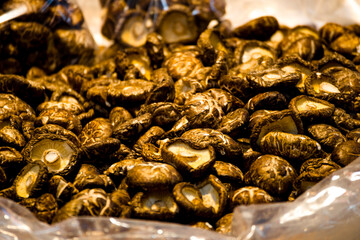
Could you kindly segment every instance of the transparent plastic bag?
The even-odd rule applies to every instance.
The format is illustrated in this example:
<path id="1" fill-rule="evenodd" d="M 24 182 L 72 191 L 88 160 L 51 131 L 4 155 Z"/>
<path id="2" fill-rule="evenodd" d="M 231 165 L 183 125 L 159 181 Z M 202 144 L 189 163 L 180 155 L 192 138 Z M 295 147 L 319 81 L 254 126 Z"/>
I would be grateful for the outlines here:
<path id="1" fill-rule="evenodd" d="M 106 6 L 106 10 L 104 22 L 101 31 L 104 36 L 122 45 L 133 47 L 138 47 L 145 44 L 147 34 L 153 31 L 159 32 L 163 37 L 166 43 L 176 43 L 180 42 L 184 43 L 194 41 L 198 36 L 208 25 L 211 20 L 219 19 L 225 14 L 225 0 L 209 0 L 205 1 L 189 0 L 148 0 L 144 1 L 136 0 L 108 0 Z"/>
<path id="2" fill-rule="evenodd" d="M 1 54 L 0 61 L 0 72 L 7 74 L 18 74 L 25 75 L 27 71 L 33 66 L 38 67 L 50 74 L 69 64 L 91 64 L 93 60 L 95 47 L 95 43 L 91 35 L 86 26 L 82 12 L 75 1 L 71 0 L 8 0 L 0 2 L 0 31 L 1 39 L 0 50 Z"/>

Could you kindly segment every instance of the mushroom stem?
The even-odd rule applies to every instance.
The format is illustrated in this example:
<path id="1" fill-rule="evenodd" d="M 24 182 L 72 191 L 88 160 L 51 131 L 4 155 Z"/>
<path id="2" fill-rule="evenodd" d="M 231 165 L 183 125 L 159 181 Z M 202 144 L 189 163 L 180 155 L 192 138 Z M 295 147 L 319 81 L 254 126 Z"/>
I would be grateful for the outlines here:
<path id="1" fill-rule="evenodd" d="M 59 152 L 55 149 L 49 149 L 45 151 L 44 151 L 43 155 L 43 159 L 46 164 L 55 164 L 61 160 L 61 156 Z"/>

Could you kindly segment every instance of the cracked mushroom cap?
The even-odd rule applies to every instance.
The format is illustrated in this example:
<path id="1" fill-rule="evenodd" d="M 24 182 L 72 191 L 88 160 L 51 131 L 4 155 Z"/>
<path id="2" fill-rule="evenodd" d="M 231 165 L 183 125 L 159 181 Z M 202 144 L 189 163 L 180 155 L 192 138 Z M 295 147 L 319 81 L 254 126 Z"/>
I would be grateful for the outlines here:
<path id="1" fill-rule="evenodd" d="M 219 125 L 224 115 L 225 115 L 223 111 L 221 106 L 218 101 L 208 94 L 204 93 L 196 93 L 186 100 L 184 104 L 183 116 L 186 116 L 190 121 L 193 127 L 205 128 L 208 127 L 215 127 Z"/>
<path id="2" fill-rule="evenodd" d="M 76 188 L 80 191 L 81 191 L 88 188 L 103 188 L 101 189 L 112 191 L 115 187 L 115 186 L 111 179 L 106 175 L 100 174 L 99 170 L 94 166 L 89 164 L 82 164 L 78 173 L 77 174 L 73 183 Z"/>
<path id="3" fill-rule="evenodd" d="M 18 97 L 12 94 L 4 93 L 0 93 L 0 120 L 6 119 L 13 115 L 19 116 L 24 115 L 22 114 L 28 115 L 29 119 L 30 119 L 35 117 L 35 112 L 32 107 Z"/>
<path id="4" fill-rule="evenodd" d="M 71 141 L 66 138 L 66 137 L 53 134 L 42 134 L 32 138 L 23 149 L 22 153 L 26 161 L 30 162 L 39 160 L 45 163 L 50 173 L 61 175 L 63 176 L 69 174 L 74 168 L 77 163 L 78 155 L 78 147 Z"/>
<path id="5" fill-rule="evenodd" d="M 284 159 L 278 156 L 274 155 L 262 155 L 256 160 L 252 163 L 249 170 L 245 175 L 245 180 L 247 184 L 252 185 L 259 187 L 263 189 L 269 193 L 274 196 L 283 196 L 287 194 L 291 189 L 293 184 L 297 177 L 297 173 L 293 166 L 288 162 Z"/>
<path id="6" fill-rule="evenodd" d="M 248 186 L 237 189 L 231 195 L 231 203 L 232 207 L 234 207 L 240 205 L 246 205 L 264 203 L 274 202 L 274 198 L 264 190 L 260 188 L 251 186 Z"/>
<path id="7" fill-rule="evenodd" d="M 145 101 L 147 97 L 154 88 L 155 84 L 150 81 L 139 79 L 133 79 L 129 80 L 119 81 L 112 84 L 107 88 L 108 100 L 115 105 L 123 104 L 126 102 L 140 102 Z"/>
<path id="8" fill-rule="evenodd" d="M 18 149 L 20 149 L 25 146 L 26 142 L 25 138 L 21 132 L 17 129 L 11 126 L 5 126 L 1 128 L 1 126 L 0 127 L 0 144 L 14 147 Z M 1 121 L 0 124 L 1 125 Z"/>
<path id="9" fill-rule="evenodd" d="M 81 132 L 79 136 L 80 141 L 82 145 L 86 145 L 92 143 L 104 140 L 104 139 L 109 138 L 112 134 L 112 128 L 111 124 L 109 120 L 104 118 L 96 118 L 85 125 Z"/>
<path id="10" fill-rule="evenodd" d="M 179 182 L 182 181 L 182 177 L 174 167 L 168 164 L 163 163 L 151 162 L 135 164 L 132 168 L 128 168 L 127 177 L 127 182 L 129 187 L 145 189 L 145 190 L 156 189 L 165 189 L 170 188 Z"/>
<path id="11" fill-rule="evenodd" d="M 35 120 L 35 124 L 38 126 L 42 126 L 48 124 L 54 124 L 59 125 L 69 130 L 74 132 L 75 134 L 79 134 L 82 128 L 81 122 L 79 118 L 74 114 L 73 113 L 63 109 L 55 109 L 51 108 L 53 109 L 47 109 L 41 112 Z"/>
<path id="12" fill-rule="evenodd" d="M 25 165 L 27 163 L 26 162 L 20 152 L 13 148 L 5 146 L 1 146 L 3 147 L 0 147 L 0 166 L 4 168 L 9 168 L 9 170 L 16 167 Z"/>
<path id="13" fill-rule="evenodd" d="M 313 124 L 308 127 L 308 131 L 311 137 L 320 143 L 324 150 L 329 151 L 327 152 L 332 152 L 335 147 L 348 139 L 351 140 L 348 135 L 346 137 L 342 134 L 340 130 L 330 125 L 326 124 Z"/>
<path id="14" fill-rule="evenodd" d="M 80 147 L 80 141 L 78 137 L 71 131 L 64 128 L 59 125 L 51 124 L 47 124 L 43 126 L 35 129 L 34 130 L 34 135 L 49 134 L 60 135 L 65 137 L 71 141 L 78 147 Z"/>
<path id="15" fill-rule="evenodd" d="M 44 186 L 47 182 L 49 173 L 46 166 L 43 162 L 39 161 L 33 161 L 35 162 L 28 163 L 20 172 L 15 179 L 13 185 L 16 196 L 20 199 L 32 197 L 41 192 Z"/>
<path id="16" fill-rule="evenodd" d="M 38 104 L 37 111 L 39 111 L 40 112 L 46 109 L 62 109 L 71 112 L 76 115 L 77 115 L 85 111 L 83 107 L 80 105 L 75 103 L 67 102 L 49 101 L 45 101 L 47 102 L 44 102 L 39 105 Z"/>
<path id="17" fill-rule="evenodd" d="M 214 149 L 211 145 L 203 148 L 198 147 L 190 141 L 185 139 L 177 138 L 178 139 L 173 139 L 165 143 L 161 149 L 161 155 L 164 161 L 165 162 L 174 165 L 178 171 L 187 176 L 195 177 L 201 177 L 206 171 L 212 167 L 215 161 L 216 154 Z"/>
<path id="18" fill-rule="evenodd" d="M 335 171 L 340 169 L 342 167 L 341 166 L 330 160 L 325 158 L 326 159 L 320 158 L 316 158 L 314 159 L 310 159 L 304 162 L 301 167 L 300 172 L 300 174 L 297 179 L 294 185 L 295 189 L 299 191 L 301 193 L 306 191 L 306 190 L 314 185 L 321 180 Z"/>
<path id="19" fill-rule="evenodd" d="M 40 84 L 34 81 L 28 80 L 21 76 L 16 75 L 4 74 L 0 74 L 0 81 L 1 83 L 0 90 L 5 96 L 14 94 L 17 96 L 21 96 L 21 98 L 30 103 L 36 105 L 44 101 L 45 97 L 45 87 Z M 11 94 L 4 94 L 6 93 L 13 93 Z M 17 98 L 16 96 L 16 100 L 18 100 Z"/>
<path id="20" fill-rule="evenodd" d="M 280 156 L 290 160 L 297 160 L 302 162 L 308 159 L 313 157 L 322 156 L 323 152 L 320 144 L 316 141 L 305 135 L 298 134 L 294 134 L 274 131 L 267 134 L 261 139 L 260 146 L 261 152 Z"/>
<path id="21" fill-rule="evenodd" d="M 199 148 L 205 148 L 211 145 L 216 151 L 216 152 L 223 156 L 232 157 L 238 156 L 242 154 L 242 149 L 238 142 L 233 139 L 229 136 L 219 131 L 208 128 L 195 128 L 184 132 L 181 136 L 182 139 L 186 139 L 192 142 Z"/>
<path id="22" fill-rule="evenodd" d="M 119 210 L 119 206 L 111 200 L 111 196 L 102 189 L 96 189 L 86 189 L 77 194 L 68 202 L 62 207 L 58 211 L 54 217 L 52 223 L 59 222 L 74 216 L 116 216 Z"/>
<path id="23" fill-rule="evenodd" d="M 239 168 L 233 164 L 227 162 L 219 161 L 215 161 L 215 162 L 212 169 L 213 174 L 219 178 L 222 182 L 230 182 L 236 184 L 242 184 L 244 177 L 242 172 L 240 168 Z"/>

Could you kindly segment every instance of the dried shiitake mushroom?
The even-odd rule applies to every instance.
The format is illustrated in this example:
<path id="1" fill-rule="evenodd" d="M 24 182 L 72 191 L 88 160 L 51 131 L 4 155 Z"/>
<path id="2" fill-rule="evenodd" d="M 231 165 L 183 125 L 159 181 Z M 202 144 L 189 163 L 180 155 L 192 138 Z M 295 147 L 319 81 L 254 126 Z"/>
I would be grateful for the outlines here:
<path id="1" fill-rule="evenodd" d="M 147 162 L 134 165 L 132 168 L 128 168 L 126 178 L 128 186 L 134 188 L 140 188 L 146 190 L 161 189 L 165 189 L 170 188 L 177 183 L 182 181 L 182 177 L 176 169 L 172 166 L 168 164 L 163 163 L 151 162 Z"/>
<path id="2" fill-rule="evenodd" d="M 177 53 L 175 52 L 168 58 L 164 61 L 163 66 L 167 68 L 169 73 L 171 77 L 175 80 L 181 79 L 183 77 L 189 77 L 191 78 L 196 76 L 196 74 L 199 70 L 199 69 L 203 68 L 203 64 L 201 60 L 197 58 L 195 54 L 191 52 Z"/>
<path id="3" fill-rule="evenodd" d="M 64 128 L 59 125 L 51 124 L 46 124 L 46 125 L 34 129 L 34 136 L 44 134 L 49 134 L 60 135 L 65 137 L 75 144 L 79 148 L 81 144 L 79 138 L 71 131 Z"/>
<path id="4" fill-rule="evenodd" d="M 53 175 L 49 181 L 49 192 L 52 193 L 55 198 L 59 204 L 63 204 L 67 202 L 75 195 L 79 192 L 74 185 L 63 178 L 62 176 L 58 175 Z"/>
<path id="5" fill-rule="evenodd" d="M 284 159 L 278 156 L 274 155 L 261 155 L 256 161 L 251 164 L 249 171 L 245 174 L 244 178 L 247 184 L 256 186 L 261 188 L 273 196 L 282 197 L 291 192 L 292 185 L 297 177 L 297 173 L 293 166 L 288 162 Z"/>
<path id="6" fill-rule="evenodd" d="M 58 109 L 50 108 L 52 109 L 47 109 L 41 112 L 38 116 L 35 121 L 36 126 L 42 126 L 48 124 L 54 124 L 59 125 L 69 130 L 74 132 L 75 134 L 79 134 L 82 128 L 82 126 L 80 120 L 75 114 L 64 109 Z"/>
<path id="7" fill-rule="evenodd" d="M 308 95 L 325 100 L 330 101 L 334 101 L 341 98 L 341 92 L 337 85 L 336 80 L 332 75 L 327 74 L 323 73 L 315 72 L 310 75 L 305 81 L 305 88 Z"/>
<path id="8" fill-rule="evenodd" d="M 60 135 L 50 134 L 39 134 L 30 140 L 23 149 L 22 153 L 26 161 L 30 162 L 39 160 L 45 163 L 50 173 L 52 173 L 64 176 L 72 172 L 74 169 L 77 163 L 79 149 L 74 143 L 65 137 Z"/>
<path id="9" fill-rule="evenodd" d="M 356 129 L 355 129 L 351 131 L 346 134 L 346 139 L 350 140 L 354 140 L 356 142 L 360 143 L 360 129 L 358 128 Z"/>
<path id="10" fill-rule="evenodd" d="M 79 171 L 76 176 L 73 183 L 76 188 L 80 191 L 89 188 L 89 189 L 94 188 L 101 188 L 108 191 L 115 189 L 115 186 L 111 179 L 106 175 L 100 174 L 99 170 L 95 167 L 93 165 L 87 164 L 82 164 Z"/>
<path id="11" fill-rule="evenodd" d="M 11 126 L 7 126 L 1 127 L 0 125 L 0 144 L 9 146 L 14 147 L 18 149 L 20 149 L 25 146 L 26 142 L 25 138 L 21 132 L 17 129 Z M 1 122 L 0 124 L 1 126 Z"/>
<path id="12" fill-rule="evenodd" d="M 227 200 L 227 192 L 225 187 L 220 181 L 220 180 L 213 175 L 209 175 L 209 177 L 195 185 L 187 182 L 183 182 L 178 184 L 174 187 L 173 192 L 176 202 L 184 209 L 189 213 L 194 214 L 198 217 L 203 218 L 215 218 L 221 215 L 224 210 L 226 206 Z"/>
<path id="13" fill-rule="evenodd" d="M 234 58 L 235 63 L 239 69 L 239 72 L 246 73 L 256 70 L 264 70 L 275 62 L 277 58 L 276 50 L 272 48 L 264 42 L 253 40 L 247 41 L 241 41 L 234 51 Z"/>
<path id="14" fill-rule="evenodd" d="M 77 194 L 68 202 L 58 210 L 52 221 L 54 223 L 62 221 L 71 217 L 78 216 L 118 216 L 119 211 L 121 211 L 121 206 L 119 206 L 117 201 L 111 201 L 111 195 L 106 193 L 103 189 L 98 189 L 86 189 Z"/>
<path id="15" fill-rule="evenodd" d="M 238 142 L 233 139 L 227 135 L 219 131 L 208 128 L 197 128 L 184 132 L 181 136 L 181 138 L 190 141 L 195 145 L 200 148 L 205 148 L 212 145 L 216 152 L 223 156 L 230 157 L 236 157 L 242 155 L 242 149 Z"/>
<path id="16" fill-rule="evenodd" d="M 130 112 L 124 108 L 119 106 L 117 106 L 112 109 L 109 114 L 109 119 L 112 126 L 113 127 L 117 126 L 117 125 L 125 122 L 133 118 Z"/>
<path id="17" fill-rule="evenodd" d="M 216 227 L 215 231 L 221 233 L 225 234 L 229 234 L 231 233 L 232 225 L 233 213 L 229 213 L 225 215 L 216 222 Z"/>
<path id="18" fill-rule="evenodd" d="M 307 129 L 311 136 L 313 138 L 320 143 L 324 150 L 329 151 L 327 152 L 332 152 L 335 147 L 340 144 L 346 141 L 348 137 L 347 135 L 347 138 L 342 134 L 340 130 L 330 125 L 326 124 L 316 124 L 309 126 L 309 128 Z"/>
<path id="19" fill-rule="evenodd" d="M 211 96 L 205 93 L 197 93 L 185 101 L 184 105 L 183 114 L 185 116 L 189 119 L 193 127 L 212 127 L 216 126 L 220 123 L 224 113 L 219 103 Z"/>
<path id="20" fill-rule="evenodd" d="M 124 20 L 120 26 L 116 26 L 115 29 L 118 33 L 115 33 L 115 39 L 119 42 L 125 45 L 133 47 L 139 47 L 144 45 L 146 41 L 148 32 L 149 32 L 148 26 L 146 26 L 146 15 L 144 11 L 132 10 L 128 10 L 125 14 Z"/>
<path id="21" fill-rule="evenodd" d="M 162 128 L 157 126 L 153 126 L 139 138 L 136 142 L 133 147 L 136 152 L 142 153 L 143 146 L 148 143 L 154 143 L 162 137 L 162 136 L 165 132 Z"/>
<path id="22" fill-rule="evenodd" d="M 112 164 L 108 169 L 104 171 L 104 174 L 109 176 L 116 182 L 118 182 L 128 174 L 126 173 L 136 165 L 145 163 L 143 159 L 137 158 L 138 159 L 128 158 L 130 159 L 125 159 L 118 162 Z"/>
<path id="23" fill-rule="evenodd" d="M 276 62 L 276 66 L 287 73 L 295 73 L 297 72 L 301 74 L 301 79 L 296 85 L 297 89 L 302 93 L 305 93 L 305 82 L 306 78 L 310 75 L 315 68 L 314 66 L 310 64 L 310 62 L 305 61 L 298 56 L 296 55 L 293 55 L 289 56 L 285 56 L 281 58 Z"/>
<path id="24" fill-rule="evenodd" d="M 244 130 L 249 120 L 249 112 L 244 108 L 239 108 L 235 110 L 231 112 L 230 112 L 222 118 L 222 120 L 219 125 L 217 131 L 221 132 L 228 135 L 232 137 L 239 136 Z"/>
<path id="25" fill-rule="evenodd" d="M 258 18 L 252 20 L 248 22 L 243 25 L 239 26 L 233 30 L 233 34 L 239 38 L 248 39 L 266 40 L 268 39 L 278 30 L 279 26 L 277 19 L 271 16 L 266 16 Z"/>
<path id="26" fill-rule="evenodd" d="M 360 143 L 356 142 L 352 140 L 348 140 L 336 146 L 333 151 L 331 155 L 331 160 L 341 165 L 341 166 L 345 166 L 349 164 L 360 156 Z"/>
<path id="27" fill-rule="evenodd" d="M 303 131 L 303 125 L 301 120 L 298 115 L 293 113 L 289 110 L 282 110 L 284 111 L 270 113 L 260 119 L 254 125 L 251 130 L 250 140 L 251 142 L 251 147 L 256 150 L 260 144 L 262 138 L 267 134 L 272 131 L 292 133 L 293 134 L 301 134 Z"/>
<path id="28" fill-rule="evenodd" d="M 294 134 L 282 132 L 277 132 L 275 131 L 267 133 L 261 140 L 260 145 L 261 152 L 265 153 L 272 154 L 283 157 L 286 159 L 291 160 L 305 161 L 307 159 L 319 156 L 323 154 L 320 144 L 306 135 L 298 134 Z"/>
<path id="29" fill-rule="evenodd" d="M 165 162 L 174 165 L 179 172 L 187 176 L 196 177 L 200 177 L 214 164 L 215 160 L 215 152 L 213 146 L 202 147 L 198 147 L 192 142 L 188 140 L 179 138 L 168 141 L 165 143 L 161 149 L 161 155 L 164 161 Z"/>
<path id="30" fill-rule="evenodd" d="M 46 193 L 37 198 L 26 198 L 20 201 L 19 204 L 24 206 L 34 213 L 34 214 L 39 220 L 47 223 L 51 223 L 52 220 L 56 213 L 58 209 L 58 205 L 55 198 L 52 194 L 48 193 Z"/>
<path id="31" fill-rule="evenodd" d="M 267 69 L 254 72 L 248 74 L 246 78 L 248 81 L 251 87 L 258 90 L 266 90 L 275 88 L 285 88 L 295 86 L 301 79 L 301 74 L 297 72 L 293 73 L 287 73 L 279 69 L 275 68 L 267 68 Z"/>
<path id="32" fill-rule="evenodd" d="M 195 19 L 191 12 L 189 8 L 183 5 L 179 4 L 173 4 L 165 11 L 161 12 L 156 22 L 156 28 L 157 32 L 161 35 L 166 43 L 185 43 L 194 42 L 199 35 L 198 28 L 195 22 Z"/>
<path id="33" fill-rule="evenodd" d="M 46 165 L 41 161 L 34 161 L 27 164 L 20 172 L 15 179 L 13 184 L 15 193 L 17 198 L 21 199 L 26 198 L 33 197 L 40 193 L 43 189 L 43 187 L 47 182 L 49 176 L 49 172 Z"/>
<path id="34" fill-rule="evenodd" d="M 235 185 L 239 185 L 243 183 L 243 179 L 244 177 L 242 171 L 236 166 L 230 163 L 221 161 L 215 161 L 215 162 L 212 169 L 213 174 L 221 181 L 224 183 L 229 182 Z"/>
<path id="35" fill-rule="evenodd" d="M 294 183 L 294 189 L 290 197 L 290 199 L 299 195 L 304 192 L 311 187 L 321 180 L 335 171 L 341 168 L 338 164 L 328 159 L 318 158 L 313 158 L 315 159 L 310 159 L 304 162 L 301 167 L 300 171 L 300 175 L 299 175 Z"/>
<path id="36" fill-rule="evenodd" d="M 220 51 L 227 53 L 229 52 L 227 48 L 225 46 L 220 37 L 218 32 L 212 29 L 206 29 L 205 31 L 201 33 L 197 41 L 197 45 L 204 51 L 204 60 L 208 65 L 212 65 L 215 61 L 217 52 Z"/>
<path id="37" fill-rule="evenodd" d="M 153 124 L 165 128 L 170 126 L 180 119 L 181 117 L 182 107 L 179 105 L 174 103 L 168 102 L 164 102 L 160 101 L 155 103 L 147 104 L 142 105 L 137 115 L 141 115 L 145 113 L 149 113 L 152 114 L 152 120 Z"/>
<path id="38" fill-rule="evenodd" d="M 301 117 L 301 118 L 310 122 L 313 122 L 319 119 L 325 119 L 331 116 L 335 110 L 335 106 L 329 102 L 326 101 L 321 99 L 304 95 L 299 95 L 291 100 L 289 106 L 290 109 Z"/>
<path id="39" fill-rule="evenodd" d="M 13 148 L 5 146 L 1 146 L 3 147 L 0 147 L 0 165 L 1 167 L 9 170 L 10 171 L 19 167 L 23 167 L 26 163 L 26 162 L 20 152 Z"/>
<path id="40" fill-rule="evenodd" d="M 126 121 L 122 124 L 118 124 L 113 130 L 113 136 L 121 141 L 126 141 L 124 142 L 133 141 L 137 139 L 135 138 L 134 140 L 134 136 L 139 136 L 142 132 L 146 130 L 151 126 L 152 120 L 152 116 L 149 112 L 144 114 Z"/>
<path id="41" fill-rule="evenodd" d="M 267 92 L 261 93 L 253 97 L 248 100 L 245 107 L 249 112 L 253 112 L 261 109 L 274 110 L 281 110 L 285 109 L 287 105 L 287 101 L 284 95 L 281 93 L 277 91 L 271 91 Z"/>
<path id="42" fill-rule="evenodd" d="M 246 205 L 264 203 L 275 202 L 274 198 L 270 195 L 264 190 L 260 188 L 251 186 L 248 186 L 237 189 L 231 195 L 231 199 L 230 199 L 232 207 L 234 207 L 238 205 Z"/>

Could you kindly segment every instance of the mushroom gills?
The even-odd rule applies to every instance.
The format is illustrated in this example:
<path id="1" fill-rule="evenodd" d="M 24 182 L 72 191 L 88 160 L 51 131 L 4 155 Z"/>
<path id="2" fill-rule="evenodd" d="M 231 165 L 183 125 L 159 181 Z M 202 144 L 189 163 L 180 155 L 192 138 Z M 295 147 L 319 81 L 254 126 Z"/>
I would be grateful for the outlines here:
<path id="1" fill-rule="evenodd" d="M 29 170 L 21 179 L 17 184 L 16 189 L 17 195 L 23 198 L 27 198 L 30 196 L 33 185 L 35 184 L 40 170 L 40 168 L 39 166 L 35 166 Z"/>
<path id="2" fill-rule="evenodd" d="M 204 206 L 208 208 L 213 208 L 216 214 L 217 211 L 218 212 L 220 206 L 219 205 L 219 194 L 214 187 L 210 184 L 206 184 L 206 185 L 199 189 L 202 196 Z"/>
<path id="3" fill-rule="evenodd" d="M 313 88 L 316 93 L 340 93 L 340 90 L 334 85 L 328 82 L 324 81 L 320 80 L 322 79 L 317 79 L 312 82 L 312 84 Z"/>
<path id="4" fill-rule="evenodd" d="M 143 206 L 144 208 L 149 210 L 158 212 L 163 208 L 165 208 L 172 212 L 176 212 L 177 210 L 177 206 L 174 201 L 173 201 L 169 195 L 161 192 L 157 193 L 150 193 L 150 195 L 146 196 L 143 201 Z"/>
<path id="5" fill-rule="evenodd" d="M 211 154 L 209 150 L 210 149 L 205 149 L 199 150 L 191 148 L 191 147 L 184 143 L 180 142 L 176 142 L 168 147 L 168 150 L 173 153 L 180 156 L 185 160 L 188 165 L 195 169 L 209 161 L 211 158 Z"/>
<path id="6" fill-rule="evenodd" d="M 306 98 L 300 98 L 296 103 L 296 107 L 299 111 L 316 110 L 324 109 L 329 108 L 329 106 L 321 103 L 319 102 L 312 101 Z"/>
<path id="7" fill-rule="evenodd" d="M 187 200 L 193 203 L 195 199 L 196 200 L 199 200 L 201 196 L 199 196 L 199 192 L 195 189 L 190 187 L 184 187 L 181 191 L 181 193 L 185 196 Z"/>
<path id="8" fill-rule="evenodd" d="M 40 160 L 44 162 L 47 166 L 50 172 L 59 172 L 65 169 L 69 163 L 74 152 L 74 151 L 66 142 L 59 140 L 44 139 L 35 144 L 31 152 L 31 158 L 33 161 Z"/>

